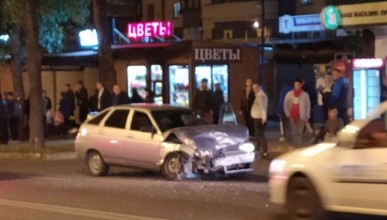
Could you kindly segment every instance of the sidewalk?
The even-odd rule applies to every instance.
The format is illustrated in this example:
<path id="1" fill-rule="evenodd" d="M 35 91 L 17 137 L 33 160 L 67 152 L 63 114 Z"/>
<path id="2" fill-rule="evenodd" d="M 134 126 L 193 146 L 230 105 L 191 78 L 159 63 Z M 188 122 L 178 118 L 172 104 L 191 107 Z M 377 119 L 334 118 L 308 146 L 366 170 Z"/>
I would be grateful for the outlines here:
<path id="1" fill-rule="evenodd" d="M 11 142 L 6 145 L 0 145 L 0 158 L 9 159 L 22 159 L 45 160 L 55 160 L 68 159 L 77 158 L 74 149 L 74 139 L 66 139 L 52 138 L 45 141 L 45 148 L 41 151 L 31 148 L 29 141 Z"/>
<path id="2" fill-rule="evenodd" d="M 37 150 L 30 148 L 30 143 L 27 141 L 16 142 L 12 142 L 6 145 L 0 145 L 0 158 L 19 159 L 51 160 L 58 160 L 71 159 L 76 158 L 76 154 L 74 148 L 74 139 L 53 138 L 49 138 L 45 143 L 45 148 L 42 153 Z M 271 158 L 287 152 L 294 149 L 289 142 L 283 142 L 279 141 L 280 133 L 279 128 L 277 124 L 273 122 L 269 122 L 265 132 L 268 142 L 268 152 Z"/>

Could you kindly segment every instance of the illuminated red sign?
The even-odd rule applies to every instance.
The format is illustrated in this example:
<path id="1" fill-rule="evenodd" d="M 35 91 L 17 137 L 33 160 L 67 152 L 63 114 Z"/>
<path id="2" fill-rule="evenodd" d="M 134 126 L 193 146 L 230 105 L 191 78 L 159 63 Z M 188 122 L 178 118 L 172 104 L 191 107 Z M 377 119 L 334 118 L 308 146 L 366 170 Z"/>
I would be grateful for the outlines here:
<path id="1" fill-rule="evenodd" d="M 382 67 L 384 63 L 383 60 L 384 59 L 376 58 L 370 58 L 368 59 L 355 59 L 353 62 L 353 67 L 356 68 L 377 68 Z"/>
<path id="2" fill-rule="evenodd" d="M 128 38 L 133 38 L 138 39 L 136 38 L 151 37 L 156 37 L 154 36 L 161 37 L 172 36 L 172 31 L 173 33 L 172 27 L 172 23 L 169 21 L 164 21 L 166 22 L 160 21 L 152 21 L 148 22 L 130 23 L 128 25 L 128 30 L 127 34 Z"/>

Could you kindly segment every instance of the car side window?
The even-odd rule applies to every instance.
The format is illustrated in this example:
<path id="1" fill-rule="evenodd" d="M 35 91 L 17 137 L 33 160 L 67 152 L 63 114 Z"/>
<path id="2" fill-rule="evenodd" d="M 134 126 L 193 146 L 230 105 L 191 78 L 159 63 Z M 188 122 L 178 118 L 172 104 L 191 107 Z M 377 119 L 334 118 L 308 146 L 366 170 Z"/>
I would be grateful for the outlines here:
<path id="1" fill-rule="evenodd" d="M 130 129 L 133 130 L 140 131 L 149 130 L 150 127 L 152 127 L 152 124 L 147 114 L 146 114 L 142 112 L 135 112 L 133 116 L 133 117 Z"/>
<path id="2" fill-rule="evenodd" d="M 114 128 L 125 129 L 125 127 L 128 115 L 129 115 L 129 110 L 119 109 L 120 110 L 115 110 L 109 117 L 106 121 L 105 124 L 106 127 L 110 127 Z"/>
<path id="3" fill-rule="evenodd" d="M 359 149 L 372 148 L 387 148 L 387 131 L 386 126 L 384 120 L 383 120 L 379 118 L 372 121 L 359 132 L 357 140 L 355 146 L 355 148 Z"/>
<path id="4" fill-rule="evenodd" d="M 107 114 L 109 111 L 107 111 L 103 112 L 104 113 L 98 115 L 91 119 L 88 123 L 89 124 L 99 125 L 100 123 Z"/>

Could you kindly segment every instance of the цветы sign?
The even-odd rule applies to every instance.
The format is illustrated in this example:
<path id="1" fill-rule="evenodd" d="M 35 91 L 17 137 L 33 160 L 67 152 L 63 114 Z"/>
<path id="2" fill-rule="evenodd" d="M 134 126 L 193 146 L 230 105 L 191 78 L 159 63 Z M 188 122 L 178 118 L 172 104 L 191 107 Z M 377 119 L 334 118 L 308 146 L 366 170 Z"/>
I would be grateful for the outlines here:
<path id="1" fill-rule="evenodd" d="M 194 60 L 196 61 L 200 61 L 204 62 L 209 61 L 240 61 L 241 59 L 241 48 L 194 48 Z"/>
<path id="2" fill-rule="evenodd" d="M 163 37 L 172 36 L 173 32 L 172 23 L 169 21 L 148 21 L 150 22 L 129 23 L 127 27 L 128 27 L 127 37 L 130 38 L 134 38 L 136 39 L 146 37 Z"/>

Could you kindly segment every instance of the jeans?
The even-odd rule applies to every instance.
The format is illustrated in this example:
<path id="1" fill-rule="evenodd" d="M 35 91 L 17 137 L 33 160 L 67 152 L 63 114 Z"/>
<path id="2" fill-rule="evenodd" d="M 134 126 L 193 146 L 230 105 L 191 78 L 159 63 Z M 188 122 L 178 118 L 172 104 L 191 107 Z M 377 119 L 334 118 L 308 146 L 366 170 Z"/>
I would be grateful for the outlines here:
<path id="1" fill-rule="evenodd" d="M 303 132 L 305 125 L 307 121 L 306 120 L 296 119 L 298 120 L 290 119 L 290 124 L 292 132 L 292 136 L 293 144 L 295 147 L 301 147 L 303 144 Z"/>
<path id="2" fill-rule="evenodd" d="M 260 152 L 267 153 L 268 149 L 268 146 L 267 141 L 265 137 L 265 126 L 266 125 L 262 124 L 262 119 L 260 118 L 256 119 L 254 119 L 254 123 L 255 137 L 254 135 L 257 144 L 256 145 L 256 150 L 260 150 Z"/>

